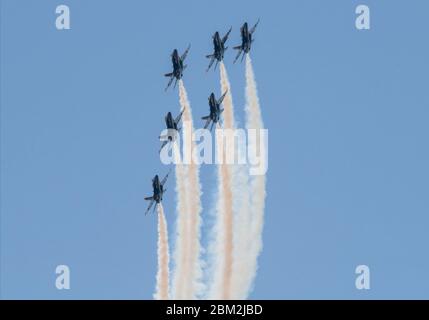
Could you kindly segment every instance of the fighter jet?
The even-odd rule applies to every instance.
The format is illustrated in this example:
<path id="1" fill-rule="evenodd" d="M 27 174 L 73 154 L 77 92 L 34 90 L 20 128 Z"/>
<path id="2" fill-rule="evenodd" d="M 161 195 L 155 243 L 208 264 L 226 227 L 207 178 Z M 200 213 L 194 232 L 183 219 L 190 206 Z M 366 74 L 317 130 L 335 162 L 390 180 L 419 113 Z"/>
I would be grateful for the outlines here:
<path id="1" fill-rule="evenodd" d="M 207 116 L 202 117 L 202 119 L 207 121 L 206 122 L 204 128 L 205 130 L 209 125 L 211 121 L 212 123 L 210 130 L 212 130 L 214 125 L 214 124 L 219 122 L 221 113 L 225 110 L 221 109 L 220 106 L 227 92 L 227 90 L 217 101 L 213 92 L 209 97 L 210 114 Z"/>
<path id="2" fill-rule="evenodd" d="M 170 73 L 165 74 L 165 77 L 169 77 L 170 79 L 167 86 L 164 91 L 166 91 L 172 83 L 175 78 L 175 82 L 174 87 L 176 86 L 178 80 L 182 79 L 184 69 L 188 66 L 183 64 L 184 60 L 185 60 L 190 48 L 190 44 L 184 53 L 180 57 L 176 48 L 171 55 L 172 62 L 173 66 L 173 71 Z"/>
<path id="3" fill-rule="evenodd" d="M 241 61 L 243 60 L 245 54 L 246 54 L 250 51 L 252 42 L 255 40 L 253 38 L 252 40 L 252 35 L 254 32 L 259 22 L 259 18 L 257 22 L 252 28 L 253 29 L 248 30 L 248 25 L 246 21 L 240 29 L 242 41 L 242 44 L 233 48 L 236 50 L 239 50 L 234 62 L 235 63 L 241 54 L 242 52 L 243 54 Z"/>
<path id="4" fill-rule="evenodd" d="M 179 115 L 174 119 L 171 113 L 169 111 L 165 117 L 165 122 L 167 130 L 167 134 L 159 137 L 160 139 L 164 140 L 159 151 L 160 152 L 168 142 L 170 142 L 174 141 L 176 137 L 178 132 L 182 129 L 178 127 L 179 124 L 184 111 L 184 108 Z"/>
<path id="5" fill-rule="evenodd" d="M 170 170 L 165 177 L 160 182 L 158 175 L 154 175 L 156 176 L 152 179 L 153 195 L 153 196 L 143 198 L 146 199 L 144 200 L 150 201 L 149 207 L 147 209 L 145 213 L 145 216 L 149 211 L 155 202 L 156 204 L 153 210 L 154 211 L 157 205 L 161 202 L 163 197 L 163 193 L 167 191 L 164 188 L 164 184 L 166 183 Z"/>
<path id="6" fill-rule="evenodd" d="M 232 29 L 232 26 L 222 39 L 220 37 L 219 32 L 215 32 L 213 36 L 214 53 L 209 55 L 206 55 L 206 59 L 207 58 L 211 59 L 208 68 L 206 69 L 206 73 L 210 69 L 215 60 L 216 60 L 215 69 L 216 69 L 218 62 L 219 62 L 223 60 L 225 50 L 229 47 L 224 46 Z"/>

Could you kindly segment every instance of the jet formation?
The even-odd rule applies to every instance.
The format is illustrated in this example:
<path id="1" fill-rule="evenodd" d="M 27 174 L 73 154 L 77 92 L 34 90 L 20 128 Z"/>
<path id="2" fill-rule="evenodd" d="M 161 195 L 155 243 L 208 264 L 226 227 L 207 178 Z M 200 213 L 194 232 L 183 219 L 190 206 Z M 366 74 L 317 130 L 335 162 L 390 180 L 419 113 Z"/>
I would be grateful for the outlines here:
<path id="1" fill-rule="evenodd" d="M 232 30 L 232 26 L 222 38 L 217 30 L 212 36 L 213 46 L 213 53 L 206 56 L 210 61 L 206 71 L 207 73 L 215 62 L 214 71 L 219 63 L 224 60 L 224 54 L 228 47 L 225 44 Z M 171 55 L 171 60 L 173 67 L 173 71 L 163 75 L 169 78 L 165 91 L 169 88 L 174 80 L 174 89 L 178 80 L 182 79 L 183 73 L 187 66 L 184 62 L 189 52 L 191 46 L 189 44 L 187 48 L 181 56 L 176 48 Z M 241 62 L 244 56 L 250 52 L 251 46 L 254 41 L 253 35 L 259 22 L 259 18 L 254 26 L 249 30 L 247 21 L 240 27 L 241 44 L 232 48 L 235 50 L 239 50 L 233 62 L 234 64 L 242 54 Z M 165 123 L 167 130 L 167 134 L 158 138 L 164 142 L 162 142 L 159 152 L 170 142 L 174 142 L 178 134 L 181 130 L 180 123 L 183 114 L 185 110 L 183 109 L 175 119 L 170 111 L 165 117 Z M 209 97 L 210 114 L 201 118 L 205 120 L 204 129 L 207 129 L 211 122 L 211 132 L 214 125 L 219 124 L 221 115 L 224 110 L 221 106 L 227 92 L 224 92 L 220 98 L 216 99 L 215 94 L 212 92 Z M 155 211 L 156 206 L 162 202 L 163 196 L 166 190 L 164 186 L 168 178 L 169 173 L 160 181 L 158 174 L 152 180 L 153 196 L 143 198 L 150 202 L 145 214 L 149 212 L 153 205 L 155 204 L 153 211 Z"/>

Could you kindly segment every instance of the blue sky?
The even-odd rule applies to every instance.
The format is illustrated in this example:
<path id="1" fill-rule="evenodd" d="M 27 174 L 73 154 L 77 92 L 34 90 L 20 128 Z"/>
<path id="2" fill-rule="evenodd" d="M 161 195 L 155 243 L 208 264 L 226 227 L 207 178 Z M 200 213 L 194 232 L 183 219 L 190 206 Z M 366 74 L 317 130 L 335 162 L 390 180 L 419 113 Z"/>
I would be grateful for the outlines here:
<path id="1" fill-rule="evenodd" d="M 1 0 L 1 285 L 1 298 L 71 299 L 80 298 L 151 299 L 155 284 L 156 262 L 156 216 L 143 216 L 147 205 L 142 198 L 151 192 L 150 180 L 155 173 L 165 174 L 168 170 L 159 161 L 157 140 L 166 111 L 178 111 L 177 89 L 164 93 L 167 80 L 161 75 L 171 70 L 170 53 L 175 47 L 182 51 L 191 42 L 184 79 L 196 120 L 208 112 L 207 97 L 211 91 L 219 92 L 219 72 L 204 73 L 208 63 L 204 56 L 212 51 L 211 35 L 218 29 L 222 34 L 233 27 L 228 43 L 230 47 L 239 43 L 239 27 L 245 20 L 252 24 L 261 17 L 251 52 L 265 124 L 269 131 L 269 161 L 264 244 L 254 289 L 250 297 L 255 299 L 336 298 L 366 299 L 383 298 L 429 298 L 429 268 L 428 243 L 429 209 L 428 92 L 429 58 L 427 1 L 257 1 L 50 1 L 23 1 Z M 244 90 L 244 64 L 232 64 L 232 50 L 227 50 L 225 61 L 230 78 L 237 119 L 243 124 Z M 204 235 L 208 232 L 208 218 L 215 192 L 215 167 L 202 167 Z M 354 27 L 356 5 L 368 4 L 371 11 L 371 30 L 359 31 Z M 55 7 L 60 4 L 69 5 L 71 13 L 71 31 L 55 30 Z M 371 271 L 371 290 L 361 292 L 355 288 L 355 266 L 367 264 Z M 71 290 L 55 289 L 55 266 L 66 263 L 71 269 Z M 174 182 L 171 178 L 164 203 L 171 237 L 175 221 Z"/>

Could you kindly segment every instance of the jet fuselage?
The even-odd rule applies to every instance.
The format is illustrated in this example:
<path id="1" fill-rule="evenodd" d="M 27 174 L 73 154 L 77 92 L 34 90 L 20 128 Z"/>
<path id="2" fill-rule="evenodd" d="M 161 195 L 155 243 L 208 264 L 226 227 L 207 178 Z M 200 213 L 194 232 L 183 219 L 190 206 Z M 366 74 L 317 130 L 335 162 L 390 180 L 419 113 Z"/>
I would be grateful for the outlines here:
<path id="1" fill-rule="evenodd" d="M 162 200 L 163 192 L 163 185 L 160 183 L 158 175 L 155 175 L 155 176 L 152 181 L 153 189 L 153 198 L 158 205 Z"/>
<path id="2" fill-rule="evenodd" d="M 219 61 L 222 61 L 224 56 L 224 44 L 221 39 L 219 33 L 220 32 L 215 32 L 213 39 L 214 51 L 215 58 Z"/>
<path id="3" fill-rule="evenodd" d="M 245 53 L 247 53 L 251 50 L 252 35 L 248 30 L 248 26 L 247 22 L 245 22 L 241 29 L 242 44 L 242 48 Z"/>
<path id="4" fill-rule="evenodd" d="M 167 129 L 173 129 L 178 130 L 177 125 L 172 116 L 171 112 L 168 112 L 166 117 L 165 120 Z"/>
<path id="5" fill-rule="evenodd" d="M 173 73 L 175 78 L 179 80 L 180 79 L 182 78 L 183 74 L 183 62 L 179 56 L 177 49 L 174 49 L 172 55 Z"/>
<path id="6" fill-rule="evenodd" d="M 214 123 L 217 123 L 219 121 L 220 117 L 220 107 L 217 102 L 215 96 L 212 92 L 209 98 L 210 114 L 210 116 L 211 118 Z"/>

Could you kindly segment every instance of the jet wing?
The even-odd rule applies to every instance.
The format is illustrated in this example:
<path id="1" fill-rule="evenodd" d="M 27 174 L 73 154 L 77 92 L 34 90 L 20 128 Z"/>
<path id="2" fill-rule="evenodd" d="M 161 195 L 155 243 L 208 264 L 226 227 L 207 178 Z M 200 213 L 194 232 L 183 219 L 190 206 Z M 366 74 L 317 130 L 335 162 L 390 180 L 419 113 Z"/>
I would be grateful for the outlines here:
<path id="1" fill-rule="evenodd" d="M 153 205 L 154 203 L 154 199 L 152 199 L 145 213 L 146 216 Z"/>
<path id="2" fill-rule="evenodd" d="M 245 53 L 243 53 L 241 60 L 242 63 L 245 56 Z"/>
<path id="3" fill-rule="evenodd" d="M 232 26 L 222 39 L 222 43 L 224 44 L 227 40 L 229 35 L 232 30 Z"/>
<path id="4" fill-rule="evenodd" d="M 178 125 L 185 110 L 184 108 L 176 118 L 174 121 L 175 121 L 176 125 Z"/>
<path id="5" fill-rule="evenodd" d="M 172 75 L 165 89 L 166 92 L 167 90 L 171 85 L 174 79 L 175 79 L 173 75 Z"/>
<path id="6" fill-rule="evenodd" d="M 233 48 L 239 50 L 233 62 L 234 63 L 236 62 L 242 53 L 242 47 L 240 46 L 235 47 Z"/>
<path id="7" fill-rule="evenodd" d="M 188 46 L 188 47 L 181 57 L 181 60 L 184 61 L 185 60 L 190 49 L 191 45 Z"/>
<path id="8" fill-rule="evenodd" d="M 169 175 L 171 171 L 170 169 L 169 171 L 166 175 L 162 180 L 160 183 L 162 185 L 164 185 L 167 180 Z"/>
<path id="9" fill-rule="evenodd" d="M 225 93 L 218 99 L 217 104 L 219 105 L 223 102 L 224 98 L 228 91 L 229 90 L 225 91 Z"/>
<path id="10" fill-rule="evenodd" d="M 211 56 L 207 56 L 212 58 L 211 59 L 209 65 L 206 70 L 207 73 L 213 64 L 215 59 L 215 56 L 214 55 L 210 55 Z"/>
<path id="11" fill-rule="evenodd" d="M 206 130 L 209 125 L 211 121 L 211 118 L 209 117 L 206 122 L 204 126 L 204 130 L 205 128 Z"/>
<path id="12" fill-rule="evenodd" d="M 260 19 L 258 19 L 258 21 L 256 23 L 249 32 L 252 34 L 253 32 L 254 34 L 254 30 L 255 31 Z"/>

